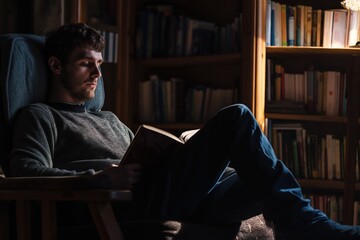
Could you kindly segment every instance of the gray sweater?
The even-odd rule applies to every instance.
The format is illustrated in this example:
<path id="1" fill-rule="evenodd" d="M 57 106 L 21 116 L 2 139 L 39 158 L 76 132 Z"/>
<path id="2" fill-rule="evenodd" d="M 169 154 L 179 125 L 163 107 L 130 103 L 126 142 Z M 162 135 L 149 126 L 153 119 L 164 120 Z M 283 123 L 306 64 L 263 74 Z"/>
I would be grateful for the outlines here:
<path id="1" fill-rule="evenodd" d="M 36 104 L 30 105 L 23 109 L 15 121 L 13 139 L 13 149 L 10 156 L 10 172 L 11 176 L 46 176 L 87 175 L 103 169 L 111 164 L 118 164 L 123 156 L 134 136 L 130 129 L 120 121 L 113 113 L 105 111 L 93 112 L 88 112 L 84 106 L 55 103 L 50 105 L 42 104 Z"/>

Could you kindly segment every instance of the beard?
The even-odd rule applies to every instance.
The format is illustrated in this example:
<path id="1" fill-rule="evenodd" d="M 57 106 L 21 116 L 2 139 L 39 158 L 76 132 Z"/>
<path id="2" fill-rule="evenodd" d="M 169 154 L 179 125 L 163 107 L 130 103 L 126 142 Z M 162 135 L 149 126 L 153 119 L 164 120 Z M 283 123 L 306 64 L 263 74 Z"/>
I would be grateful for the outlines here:
<path id="1" fill-rule="evenodd" d="M 77 100 L 80 102 L 84 102 L 92 99 L 95 95 L 95 89 L 84 87 L 84 84 L 74 84 L 75 81 L 70 80 L 72 79 L 66 78 L 62 78 L 61 80 L 63 87 L 67 90 L 69 94 L 72 98 Z"/>

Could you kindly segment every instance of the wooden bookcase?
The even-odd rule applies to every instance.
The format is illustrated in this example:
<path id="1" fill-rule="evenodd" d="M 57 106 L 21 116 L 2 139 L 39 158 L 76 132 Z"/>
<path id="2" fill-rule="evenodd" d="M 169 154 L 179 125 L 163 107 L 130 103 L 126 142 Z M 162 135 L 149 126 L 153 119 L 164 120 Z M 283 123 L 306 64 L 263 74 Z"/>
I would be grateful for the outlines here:
<path id="1" fill-rule="evenodd" d="M 139 84 L 149 78 L 151 74 L 156 74 L 162 79 L 181 78 L 189 85 L 199 84 L 216 88 L 237 88 L 237 98 L 232 102 L 242 102 L 255 112 L 256 92 L 256 77 L 254 64 L 256 41 L 255 37 L 256 23 L 255 13 L 256 7 L 254 1 L 228 0 L 222 2 L 220 12 L 218 1 L 212 0 L 208 1 L 198 0 L 176 0 L 169 2 L 165 0 L 163 4 L 172 6 L 172 15 L 181 15 L 191 19 L 204 20 L 220 26 L 232 23 L 235 17 L 241 16 L 240 33 L 240 43 L 237 51 L 215 52 L 211 54 L 183 55 L 165 55 L 161 57 L 143 57 L 138 55 L 136 42 L 139 23 L 138 13 L 149 6 L 158 6 L 160 1 L 144 0 L 125 0 L 105 1 L 114 3 L 115 19 L 112 23 L 104 22 L 100 17 L 90 13 L 94 8 L 88 5 L 97 1 L 76 0 L 71 2 L 71 13 L 73 22 L 85 22 L 101 30 L 114 32 L 118 33 L 117 52 L 118 59 L 116 63 L 104 64 L 103 71 L 107 97 L 106 106 L 117 114 L 122 121 L 135 130 L 142 121 L 139 116 L 140 102 Z M 199 127 L 203 124 L 204 118 L 199 121 L 186 120 L 176 121 L 164 121 L 152 120 L 146 123 L 175 132 Z M 99 15 L 100 10 L 94 13 Z"/>
<path id="2" fill-rule="evenodd" d="M 216 88 L 236 88 L 238 91 L 238 98 L 233 102 L 242 102 L 248 105 L 252 110 L 254 107 L 254 86 L 251 81 L 255 77 L 252 72 L 251 58 L 254 56 L 251 51 L 252 47 L 247 48 L 244 46 L 255 46 L 251 37 L 254 33 L 254 26 L 251 12 L 255 9 L 253 3 L 247 3 L 246 1 L 226 0 L 220 13 L 217 1 L 198 1 L 171 1 L 172 12 L 172 16 L 184 16 L 188 20 L 192 19 L 208 21 L 218 25 L 223 25 L 231 23 L 235 17 L 241 15 L 242 19 L 241 30 L 241 38 L 239 47 L 239 51 L 217 52 L 210 54 L 189 55 L 185 54 L 166 54 L 162 57 L 146 56 L 138 56 L 136 45 L 132 45 L 130 49 L 136 51 L 130 54 L 129 63 L 132 70 L 130 78 L 133 85 L 132 94 L 133 98 L 129 100 L 130 105 L 135 106 L 129 113 L 129 121 L 134 127 L 144 121 L 140 118 L 139 110 L 141 106 L 139 99 L 141 98 L 138 87 L 141 82 L 148 80 L 152 74 L 156 74 L 160 79 L 167 80 L 171 78 L 179 78 L 190 85 L 195 85 L 199 84 Z M 154 6 L 158 6 L 158 1 L 142 0 L 137 1 L 131 1 L 130 28 L 131 44 L 136 43 L 139 20 L 138 14 L 142 9 Z M 186 129 L 197 128 L 203 124 L 204 120 L 196 121 L 191 120 L 159 121 L 155 119 L 148 122 L 150 124 L 176 133 Z"/>
<path id="3" fill-rule="evenodd" d="M 322 179 L 318 177 L 299 178 L 300 185 L 303 187 L 305 193 L 320 195 L 325 194 L 338 196 L 342 197 L 341 207 L 342 211 L 342 222 L 348 224 L 353 224 L 354 211 L 354 201 L 359 201 L 359 184 L 356 180 L 356 168 L 357 154 L 359 142 L 359 96 L 358 92 L 359 86 L 359 77 L 360 49 L 347 47 L 341 48 L 327 48 L 320 46 L 266 46 L 266 27 L 267 23 L 266 12 L 267 0 L 259 0 L 257 6 L 261 7 L 258 11 L 257 19 L 263 27 L 257 31 L 259 39 L 263 41 L 257 48 L 264 52 L 264 57 L 256 57 L 257 71 L 264 73 L 261 79 L 258 79 L 258 84 L 263 91 L 261 95 L 265 104 L 263 106 L 264 119 L 270 124 L 266 125 L 266 129 L 271 141 L 272 126 L 276 123 L 300 123 L 306 130 L 307 134 L 316 134 L 321 137 L 330 134 L 345 139 L 346 144 L 344 152 L 343 173 L 341 179 Z M 302 113 L 287 112 L 283 110 L 274 110 L 274 108 L 267 108 L 272 99 L 266 97 L 270 91 L 266 75 L 268 72 L 270 62 L 283 65 L 285 73 L 294 74 L 302 74 L 312 66 L 313 70 L 321 72 L 332 71 L 338 71 L 346 74 L 347 90 L 347 110 L 344 115 L 338 114 L 331 116 L 319 112 L 315 113 L 309 113 L 309 111 Z M 315 1 L 297 0 L 280 1 L 274 1 L 290 6 L 294 6 L 303 5 L 310 6 L 314 9 L 342 9 L 340 1 Z"/>

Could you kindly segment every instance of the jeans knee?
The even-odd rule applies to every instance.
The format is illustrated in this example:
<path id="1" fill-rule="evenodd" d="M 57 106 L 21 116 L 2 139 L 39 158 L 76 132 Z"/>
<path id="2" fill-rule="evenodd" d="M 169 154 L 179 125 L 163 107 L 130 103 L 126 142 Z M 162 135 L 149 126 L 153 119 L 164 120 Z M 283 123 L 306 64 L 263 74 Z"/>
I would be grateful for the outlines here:
<path id="1" fill-rule="evenodd" d="M 220 110 L 220 112 L 225 111 L 227 112 L 240 113 L 240 115 L 246 115 L 248 114 L 253 115 L 250 109 L 244 104 L 238 103 L 240 104 L 233 104 L 225 107 Z"/>

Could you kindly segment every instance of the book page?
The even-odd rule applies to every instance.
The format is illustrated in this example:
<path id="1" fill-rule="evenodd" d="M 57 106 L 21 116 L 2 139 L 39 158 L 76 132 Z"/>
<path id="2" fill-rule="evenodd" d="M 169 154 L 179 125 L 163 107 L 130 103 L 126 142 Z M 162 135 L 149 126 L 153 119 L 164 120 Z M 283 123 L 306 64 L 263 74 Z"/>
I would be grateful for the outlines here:
<path id="1" fill-rule="evenodd" d="M 145 125 L 141 125 L 137 131 L 133 140 L 123 158 L 120 163 L 120 165 L 132 163 L 140 163 L 144 169 L 148 167 L 157 163 L 171 151 L 184 144 L 185 143 L 171 133 L 165 131 L 151 126 Z"/>
<path id="2" fill-rule="evenodd" d="M 180 135 L 180 139 L 184 141 L 185 142 L 189 140 L 194 134 L 198 132 L 199 129 L 196 129 L 192 130 L 185 131 Z"/>

